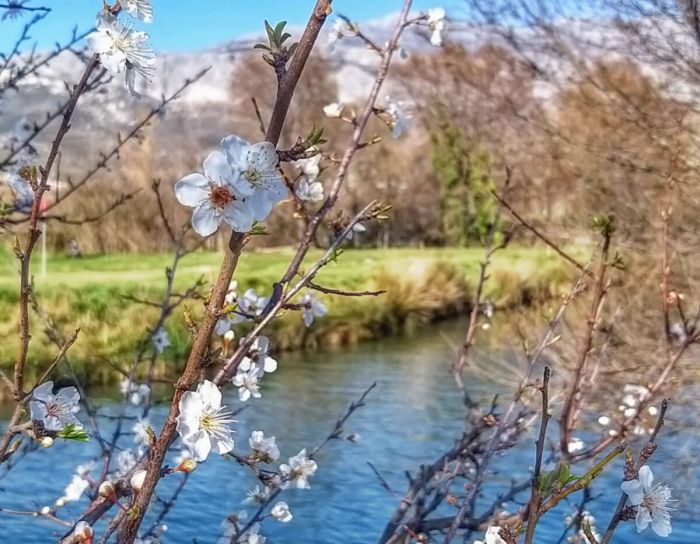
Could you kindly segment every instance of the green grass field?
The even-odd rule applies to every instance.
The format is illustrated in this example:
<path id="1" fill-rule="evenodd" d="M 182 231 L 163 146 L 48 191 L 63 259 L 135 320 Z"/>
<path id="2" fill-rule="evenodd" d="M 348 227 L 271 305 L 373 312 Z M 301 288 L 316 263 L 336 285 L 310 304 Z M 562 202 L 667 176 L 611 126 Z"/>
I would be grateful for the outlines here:
<path id="1" fill-rule="evenodd" d="M 298 312 L 289 312 L 273 323 L 270 333 L 278 350 L 342 345 L 406 330 L 415 325 L 456 313 L 468 304 L 483 255 L 483 249 L 432 249 L 402 248 L 383 250 L 348 250 L 321 272 L 315 281 L 327 287 L 349 290 L 387 289 L 385 296 L 364 298 L 324 297 L 330 309 L 329 315 L 304 332 Z M 45 277 L 42 273 L 40 255 L 36 255 L 33 268 L 36 291 L 43 307 L 65 335 L 80 327 L 80 336 L 69 354 L 76 367 L 92 382 L 105 382 L 115 377 L 112 364 L 128 358 L 136 344 L 158 315 L 155 309 L 136 304 L 124 297 L 130 296 L 158 301 L 165 285 L 165 268 L 173 261 L 169 254 L 90 256 L 80 259 L 52 256 L 47 259 Z M 558 259 L 542 249 L 513 247 L 498 253 L 493 260 L 487 293 L 501 305 L 517 304 L 556 295 L 568 284 L 572 272 Z M 4 317 L 0 323 L 0 366 L 10 367 L 16 348 L 18 284 L 17 261 L 7 248 L 0 255 L 0 311 Z M 235 275 L 240 291 L 253 286 L 260 293 L 269 294 L 272 283 L 281 277 L 292 254 L 292 248 L 244 252 Z M 202 276 L 206 282 L 204 293 L 217 273 L 221 255 L 213 252 L 197 252 L 181 260 L 175 283 L 175 292 L 183 291 Z M 187 352 L 189 339 L 183 324 L 182 311 L 168 319 L 167 327 L 174 345 L 166 352 L 164 364 L 177 364 Z M 43 333 L 42 323 L 34 315 L 32 319 L 33 335 L 30 353 L 30 369 L 44 366 L 54 357 L 55 349 Z M 192 301 L 188 304 L 195 318 L 201 309 L 201 301 Z M 312 251 L 306 261 L 308 267 L 320 256 L 321 251 Z"/>

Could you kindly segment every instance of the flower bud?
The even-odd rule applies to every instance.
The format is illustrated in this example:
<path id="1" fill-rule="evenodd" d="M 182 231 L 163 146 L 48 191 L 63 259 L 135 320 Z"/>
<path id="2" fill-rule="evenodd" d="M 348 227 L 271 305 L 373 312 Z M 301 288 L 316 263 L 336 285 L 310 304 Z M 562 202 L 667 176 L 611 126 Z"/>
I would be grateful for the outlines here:
<path id="1" fill-rule="evenodd" d="M 147 471 L 145 470 L 139 470 L 134 473 L 130 480 L 130 484 L 134 492 L 138 493 L 142 487 L 146 477 Z"/>
<path id="2" fill-rule="evenodd" d="M 55 503 L 56 507 L 60 507 L 59 508 L 65 505 L 65 500 L 62 498 L 60 498 L 55 501 Z"/>
<path id="3" fill-rule="evenodd" d="M 40 514 L 45 516 L 50 514 L 51 513 L 51 509 L 49 506 L 45 506 L 40 509 Z"/>
<path id="4" fill-rule="evenodd" d="M 226 332 L 224 336 L 224 340 L 228 343 L 231 343 L 235 338 L 235 334 L 233 330 L 230 330 Z"/>
<path id="5" fill-rule="evenodd" d="M 39 441 L 40 446 L 44 448 L 48 448 L 52 447 L 54 443 L 54 439 L 52 437 L 48 436 L 43 436 Z"/>
<path id="6" fill-rule="evenodd" d="M 100 497 L 106 498 L 112 502 L 115 502 L 117 498 L 116 494 L 116 490 L 113 484 L 110 481 L 106 480 L 100 484 L 98 492 Z"/>
<path id="7" fill-rule="evenodd" d="M 79 542 L 82 544 L 93 544 L 93 529 L 87 522 L 83 521 L 79 521 L 75 526 L 75 528 L 73 532 L 73 536 L 77 537 Z"/>
<path id="8" fill-rule="evenodd" d="M 177 472 L 192 473 L 197 467 L 197 462 L 190 458 L 187 458 L 182 461 L 175 470 Z"/>

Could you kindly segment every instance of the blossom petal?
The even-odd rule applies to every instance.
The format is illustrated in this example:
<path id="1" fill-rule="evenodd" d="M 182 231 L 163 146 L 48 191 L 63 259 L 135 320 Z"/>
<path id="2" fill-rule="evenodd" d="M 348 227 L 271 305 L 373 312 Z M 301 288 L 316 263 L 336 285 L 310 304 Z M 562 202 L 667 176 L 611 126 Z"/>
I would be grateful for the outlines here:
<path id="1" fill-rule="evenodd" d="M 205 406 L 216 408 L 221 407 L 222 395 L 220 389 L 212 382 L 208 380 L 205 380 L 197 386 L 197 392 L 200 396 Z"/>
<path id="2" fill-rule="evenodd" d="M 637 531 L 640 532 L 644 531 L 652 521 L 652 517 L 649 511 L 646 508 L 639 506 L 635 521 L 636 523 Z"/>
<path id="3" fill-rule="evenodd" d="M 202 204 L 195 208 L 192 218 L 192 227 L 201 237 L 206 237 L 216 232 L 222 220 L 222 216 L 216 212 L 216 211 L 208 202 Z"/>
<path id="4" fill-rule="evenodd" d="M 44 401 L 48 401 L 53 395 L 53 388 L 54 384 L 53 381 L 48 381 L 38 386 L 34 389 L 32 394 L 33 398 L 39 400 Z"/>
<path id="5" fill-rule="evenodd" d="M 66 404 L 73 405 L 73 411 L 77 412 L 80 409 L 77 405 L 80 399 L 80 395 L 78 391 L 73 385 L 69 387 L 61 388 L 57 393 L 55 397 L 62 404 Z"/>
<path id="6" fill-rule="evenodd" d="M 638 475 L 638 479 L 645 491 L 649 491 L 652 487 L 654 479 L 653 473 L 651 469 L 648 465 L 643 465 L 639 470 Z"/>
<path id="7" fill-rule="evenodd" d="M 211 450 L 212 445 L 211 442 L 210 437 L 204 430 L 200 430 L 192 436 L 185 442 L 194 460 L 198 462 L 202 462 L 206 460 Z"/>
<path id="8" fill-rule="evenodd" d="M 658 535 L 662 537 L 666 537 L 671 534 L 672 530 L 670 522 L 670 514 L 665 511 L 656 510 L 652 515 L 652 530 Z"/>
<path id="9" fill-rule="evenodd" d="M 245 170 L 247 166 L 245 163 L 245 157 L 251 149 L 251 144 L 245 140 L 235 135 L 227 136 L 220 142 L 226 153 L 227 157 L 232 166 L 237 167 L 241 170 Z"/>
<path id="10" fill-rule="evenodd" d="M 234 201 L 228 205 L 224 211 L 223 219 L 235 232 L 244 233 L 251 230 L 254 220 L 253 210 L 243 201 Z"/>
<path id="11" fill-rule="evenodd" d="M 276 168 L 279 162 L 279 158 L 277 154 L 275 146 L 269 142 L 261 142 L 252 145 L 248 157 L 248 166 L 261 171 L 271 170 Z"/>
<path id="12" fill-rule="evenodd" d="M 90 34 L 85 38 L 89 46 L 95 53 L 100 54 L 106 53 L 111 48 L 113 41 L 105 32 L 96 31 Z"/>
<path id="13" fill-rule="evenodd" d="M 269 215 L 275 205 L 274 201 L 270 199 L 269 194 L 265 191 L 256 191 L 253 195 L 246 197 L 245 201 L 252 212 L 254 219 L 260 221 L 264 221 Z"/>
<path id="14" fill-rule="evenodd" d="M 628 495 L 630 503 L 634 506 L 637 506 L 641 504 L 644 498 L 644 490 L 642 485 L 639 480 L 634 480 L 624 481 L 620 486 L 621 490 Z"/>
<path id="15" fill-rule="evenodd" d="M 219 185 L 227 184 L 229 180 L 233 177 L 233 171 L 224 154 L 217 151 L 215 151 L 210 153 L 204 161 L 203 166 L 204 172 L 207 178 Z"/>
<path id="16" fill-rule="evenodd" d="M 202 202 L 207 200 L 209 195 L 208 187 L 209 183 L 206 177 L 198 173 L 194 173 L 186 176 L 179 180 L 175 185 L 175 193 L 177 198 L 180 203 L 186 206 L 193 207 L 199 206 Z"/>
<path id="17" fill-rule="evenodd" d="M 211 445 L 213 450 L 220 454 L 224 454 L 229 452 L 234 449 L 234 441 L 229 433 L 226 433 L 215 436 L 211 436 Z"/>

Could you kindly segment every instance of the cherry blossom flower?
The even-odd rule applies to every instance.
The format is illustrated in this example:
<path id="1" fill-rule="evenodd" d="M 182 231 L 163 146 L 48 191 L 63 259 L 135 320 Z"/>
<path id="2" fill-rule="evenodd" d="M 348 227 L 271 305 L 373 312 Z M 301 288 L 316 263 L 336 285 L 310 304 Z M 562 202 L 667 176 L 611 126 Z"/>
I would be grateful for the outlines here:
<path id="1" fill-rule="evenodd" d="M 161 354 L 171 345 L 169 337 L 166 330 L 162 327 L 159 327 L 154 334 L 152 338 L 152 342 L 156 353 Z"/>
<path id="2" fill-rule="evenodd" d="M 129 15 L 138 19 L 146 23 L 152 22 L 153 18 L 153 10 L 151 4 L 151 0 L 117 0 L 119 4 Z"/>
<path id="3" fill-rule="evenodd" d="M 234 135 L 222 139 L 222 145 L 225 149 L 228 161 L 239 179 L 241 191 L 245 199 L 246 204 L 252 212 L 255 220 L 262 221 L 266 219 L 275 205 L 287 196 L 287 188 L 278 169 L 279 159 L 274 145 L 269 142 L 263 142 L 252 144 Z"/>
<path id="4" fill-rule="evenodd" d="M 221 523 L 222 534 L 221 538 L 216 542 L 219 544 L 231 544 L 231 538 L 238 535 L 239 529 L 239 523 L 243 522 L 247 519 L 248 515 L 246 511 L 241 511 L 227 516 Z"/>
<path id="5" fill-rule="evenodd" d="M 399 101 L 394 101 L 390 98 L 387 98 L 387 106 L 384 111 L 391 117 L 392 134 L 394 138 L 399 138 L 404 134 L 405 134 L 412 124 L 413 116 L 409 110 L 405 102 Z"/>
<path id="6" fill-rule="evenodd" d="M 237 541 L 241 544 L 264 544 L 267 539 L 259 534 L 260 528 L 259 524 L 255 524 Z"/>
<path id="7" fill-rule="evenodd" d="M 218 336 L 223 336 L 227 334 L 232 328 L 236 321 L 227 315 L 226 316 L 219 318 L 215 326 L 214 333 Z"/>
<path id="8" fill-rule="evenodd" d="M 130 449 L 126 449 L 119 452 L 117 456 L 117 467 L 115 473 L 117 477 L 121 477 L 127 474 L 136 466 L 137 460 L 136 455 Z"/>
<path id="9" fill-rule="evenodd" d="M 293 519 L 293 515 L 287 503 L 283 501 L 278 501 L 272 508 L 270 512 L 271 516 L 278 521 L 283 523 L 287 523 Z"/>
<path id="10" fill-rule="evenodd" d="M 443 8 L 438 7 L 428 10 L 428 24 L 432 32 L 430 40 L 432 45 L 440 48 L 443 44 L 443 39 L 442 34 L 445 29 L 446 21 L 445 23 L 446 14 Z"/>
<path id="11" fill-rule="evenodd" d="M 316 471 L 318 467 L 315 461 L 308 458 L 306 449 L 302 449 L 296 456 L 290 457 L 287 464 L 281 464 L 279 467 L 280 472 L 284 479 L 283 488 L 293 485 L 301 489 L 306 489 L 310 488 L 308 480 Z"/>
<path id="12" fill-rule="evenodd" d="M 32 400 L 29 401 L 31 418 L 42 423 L 45 429 L 51 431 L 59 431 L 68 425 L 82 426 L 80 422 L 75 415 L 80 409 L 78 405 L 80 396 L 76 388 L 72 386 L 61 388 L 54 396 L 53 391 L 53 381 L 48 381 L 35 388 L 32 394 Z"/>
<path id="13" fill-rule="evenodd" d="M 300 304 L 302 308 L 303 320 L 306 327 L 309 327 L 313 322 L 315 317 L 324 317 L 327 313 L 327 306 L 323 303 L 312 293 L 307 292 L 301 297 Z"/>
<path id="14" fill-rule="evenodd" d="M 324 189 L 322 183 L 318 181 L 310 181 L 308 177 L 304 176 L 301 176 L 298 181 L 295 190 L 295 194 L 301 201 L 314 202 L 318 202 L 324 200 Z"/>
<path id="15" fill-rule="evenodd" d="M 67 486 L 61 499 L 63 503 L 78 501 L 86 490 L 89 488 L 89 481 L 76 474 L 73 477 L 71 481 Z"/>
<path id="16" fill-rule="evenodd" d="M 344 104 L 341 102 L 335 102 L 327 105 L 323 107 L 323 111 L 325 116 L 329 118 L 339 118 L 342 116 L 344 109 Z"/>
<path id="17" fill-rule="evenodd" d="M 222 398 L 221 392 L 215 384 L 207 379 L 198 385 L 196 391 L 185 392 L 179 403 L 179 414 L 177 418 L 177 431 L 195 461 L 200 462 L 206 460 L 212 449 L 221 455 L 233 450 L 232 430 L 227 426 L 234 421 L 232 413 L 221 404 Z"/>
<path id="18" fill-rule="evenodd" d="M 214 150 L 205 160 L 203 164 L 204 174 L 196 173 L 189 174 L 178 181 L 175 185 L 175 191 L 178 201 L 183 205 L 194 208 L 192 220 L 192 225 L 195 231 L 201 236 L 209 236 L 217 230 L 222 221 L 226 223 L 236 232 L 248 232 L 252 226 L 254 219 L 251 209 L 243 200 L 244 195 L 242 191 L 246 191 L 246 186 L 240 181 L 240 177 L 234 171 L 222 153 Z"/>
<path id="19" fill-rule="evenodd" d="M 245 370 L 239 367 L 236 375 L 233 377 L 232 382 L 234 386 L 238 387 L 239 398 L 241 402 L 245 402 L 251 398 L 261 398 L 260 388 L 258 384 L 260 369 L 256 364 L 252 363 Z"/>
<path id="20" fill-rule="evenodd" d="M 149 433 L 149 429 L 151 428 L 150 422 L 146 419 L 138 419 L 136 423 L 132 426 L 132 431 L 134 434 L 134 439 L 138 446 L 150 446 L 151 437 Z"/>
<path id="21" fill-rule="evenodd" d="M 636 523 L 637 531 L 642 532 L 651 524 L 653 530 L 657 535 L 665 537 L 671 534 L 670 514 L 668 504 L 671 500 L 671 487 L 664 485 L 653 486 L 654 477 L 650 467 L 644 465 L 639 470 L 637 479 L 626 481 L 621 484 L 621 490 L 628 495 L 630 504 L 637 507 Z"/>
<path id="22" fill-rule="evenodd" d="M 322 156 L 318 149 L 314 147 L 307 149 L 307 151 L 316 151 L 317 153 L 309 158 L 301 159 L 291 162 L 295 167 L 300 170 L 302 174 L 306 177 L 308 181 L 314 181 L 320 173 L 320 163 Z"/>
<path id="23" fill-rule="evenodd" d="M 263 310 L 267 304 L 268 298 L 258 295 L 255 289 L 251 288 L 246 290 L 238 303 L 240 310 L 244 313 L 256 317 L 261 315 Z"/>
<path id="24" fill-rule="evenodd" d="M 273 358 L 268 355 L 269 345 L 269 339 L 265 336 L 258 336 L 250 347 L 246 357 L 243 358 L 238 368 L 245 372 L 249 371 L 255 364 L 258 370 L 258 378 L 262 378 L 265 373 L 271 373 L 276 371 L 278 367 L 278 362 Z"/>
<path id="25" fill-rule="evenodd" d="M 261 487 L 257 484 L 254 488 L 246 493 L 246 499 L 244 499 L 243 503 L 248 504 L 263 504 L 267 500 L 271 493 L 271 489 L 266 486 Z"/>
<path id="26" fill-rule="evenodd" d="M 489 526 L 486 532 L 484 541 L 478 540 L 474 541 L 474 544 L 506 544 L 505 540 L 500 536 L 500 532 L 501 528 L 498 526 Z"/>
<path id="27" fill-rule="evenodd" d="M 140 384 L 131 380 L 128 378 L 123 378 L 120 383 L 120 389 L 122 393 L 128 400 L 131 404 L 138 405 L 142 404 L 150 395 L 150 387 L 146 384 Z"/>
<path id="28" fill-rule="evenodd" d="M 122 25 L 109 13 L 103 10 L 98 17 L 96 31 L 87 36 L 87 42 L 95 54 L 99 55 L 102 66 L 110 72 L 115 74 L 124 72 L 127 86 L 133 96 L 140 96 L 135 90 L 135 80 L 137 73 L 148 82 L 151 81 L 155 70 L 156 56 L 150 45 L 148 34 Z"/>
<path id="29" fill-rule="evenodd" d="M 603 415 L 598 418 L 598 423 L 603 426 L 606 426 L 610 424 L 612 422 L 611 421 L 610 417 Z"/>
<path id="30" fill-rule="evenodd" d="M 268 463 L 274 462 L 279 458 L 280 454 L 279 448 L 276 444 L 276 439 L 274 436 L 265 438 L 263 431 L 253 431 L 249 439 L 249 444 L 252 451 L 253 455 L 257 460 Z"/>

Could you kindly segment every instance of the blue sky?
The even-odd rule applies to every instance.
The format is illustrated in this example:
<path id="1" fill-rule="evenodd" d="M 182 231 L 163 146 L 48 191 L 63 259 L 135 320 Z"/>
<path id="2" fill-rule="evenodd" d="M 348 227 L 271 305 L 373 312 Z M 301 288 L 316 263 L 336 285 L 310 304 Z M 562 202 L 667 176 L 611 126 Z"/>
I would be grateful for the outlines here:
<path id="1" fill-rule="evenodd" d="M 235 38 L 261 31 L 264 19 L 273 21 L 286 20 L 293 25 L 300 25 L 305 23 L 316 0 L 152 0 L 156 17 L 152 25 L 144 25 L 151 36 L 155 49 L 161 51 L 173 51 L 194 50 L 214 46 Z M 51 7 L 52 11 L 32 32 L 32 36 L 42 50 L 51 47 L 58 41 L 63 42 L 69 37 L 72 28 L 77 24 L 79 29 L 87 29 L 93 24 L 102 0 L 30 0 L 27 5 Z M 333 4 L 335 12 L 344 14 L 359 22 L 375 19 L 399 10 L 402 4 L 402 0 L 335 0 Z M 28 16 L 24 15 L 21 20 L 0 22 L 0 51 L 7 51 L 13 44 Z M 450 3 L 437 0 L 414 0 L 414 9 L 421 10 Z"/>

